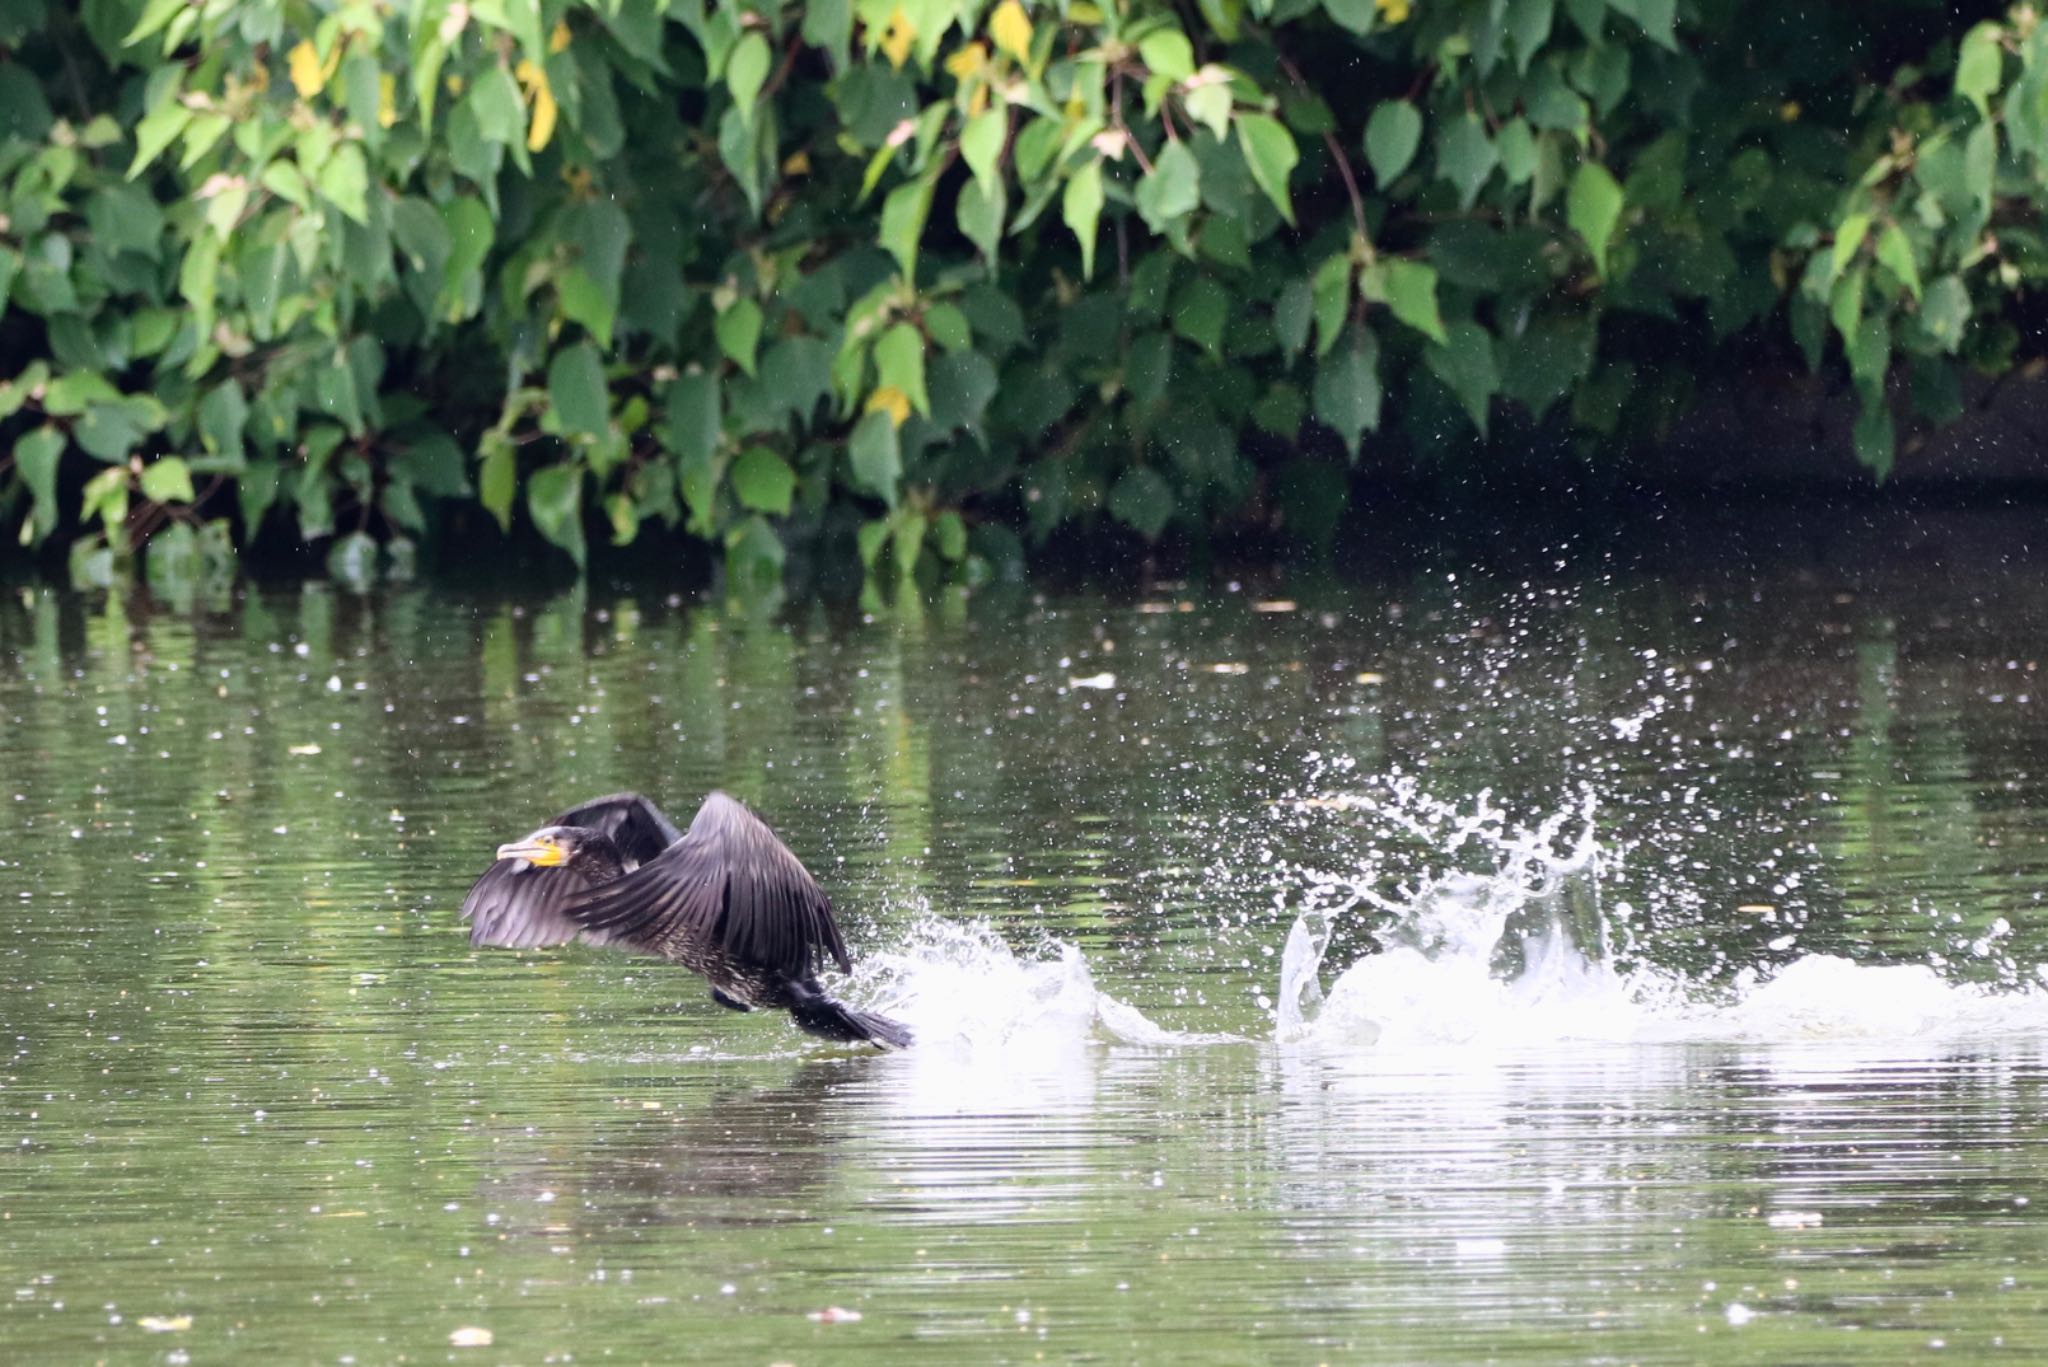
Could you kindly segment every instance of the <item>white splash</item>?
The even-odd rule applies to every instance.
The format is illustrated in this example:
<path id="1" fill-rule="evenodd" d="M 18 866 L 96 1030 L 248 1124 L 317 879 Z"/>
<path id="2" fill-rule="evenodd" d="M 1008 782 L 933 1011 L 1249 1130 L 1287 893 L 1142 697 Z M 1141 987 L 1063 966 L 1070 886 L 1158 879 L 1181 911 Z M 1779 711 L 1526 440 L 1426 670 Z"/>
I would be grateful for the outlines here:
<path id="1" fill-rule="evenodd" d="M 1516 825 L 1482 793 L 1469 810 L 1455 810 L 1396 780 L 1382 797 L 1346 795 L 1314 806 L 1369 813 L 1384 825 L 1422 838 L 1442 856 L 1493 863 L 1490 872 L 1445 871 L 1388 894 L 1376 888 L 1371 858 L 1356 872 L 1302 874 L 1304 910 L 1289 931 L 1281 965 L 1274 1029 L 1279 1042 L 1314 1047 L 1511 1046 L 1574 1041 L 1661 1043 L 1924 1040 L 2048 1029 L 2048 990 L 1998 991 L 1949 980 L 1928 965 L 1871 965 L 1815 954 L 1768 973 L 1753 968 L 1736 975 L 1732 988 L 1707 999 L 1680 976 L 1622 953 L 1625 906 L 1611 917 L 1601 905 L 1600 873 L 1611 856 L 1595 838 L 1593 798 L 1533 826 Z M 1323 961 L 1346 918 L 1369 920 L 1374 947 L 1323 987 Z"/>
<path id="2" fill-rule="evenodd" d="M 954 1048 L 1042 1051 L 1095 1041 L 1134 1046 L 1171 1047 L 1222 1042 L 1233 1036 L 1175 1031 L 1156 1025 L 1135 1008 L 1098 988 L 1084 954 L 1074 945 L 1048 939 L 1036 955 L 1019 954 L 985 923 L 953 924 L 932 919 L 917 925 L 903 948 L 870 958 L 855 979 L 855 993 L 865 1005 L 904 1022 L 915 1034 L 920 1052 Z"/>

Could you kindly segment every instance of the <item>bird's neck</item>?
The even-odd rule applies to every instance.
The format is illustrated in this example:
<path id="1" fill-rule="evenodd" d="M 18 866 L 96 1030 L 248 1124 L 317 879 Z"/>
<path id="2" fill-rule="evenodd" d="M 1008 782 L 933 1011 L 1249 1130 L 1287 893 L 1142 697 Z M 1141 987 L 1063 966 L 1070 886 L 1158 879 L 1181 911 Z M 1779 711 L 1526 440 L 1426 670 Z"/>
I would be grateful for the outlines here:
<path id="1" fill-rule="evenodd" d="M 622 853 L 611 839 L 600 835 L 586 838 L 580 843 L 576 854 L 569 864 L 570 869 L 592 886 L 599 886 L 616 880 L 628 872 Z"/>

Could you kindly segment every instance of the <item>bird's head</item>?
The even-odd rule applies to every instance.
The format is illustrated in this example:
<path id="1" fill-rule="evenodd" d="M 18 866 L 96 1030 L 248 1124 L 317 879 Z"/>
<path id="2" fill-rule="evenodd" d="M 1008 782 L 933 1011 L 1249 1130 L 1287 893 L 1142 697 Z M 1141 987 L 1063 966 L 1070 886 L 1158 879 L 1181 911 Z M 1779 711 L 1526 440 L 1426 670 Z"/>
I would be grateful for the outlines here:
<path id="1" fill-rule="evenodd" d="M 552 826 L 540 828 L 518 841 L 500 845 L 496 853 L 497 860 L 518 860 L 521 871 L 526 867 L 554 868 L 562 866 L 574 860 L 584 842 L 592 833 L 574 826 Z"/>

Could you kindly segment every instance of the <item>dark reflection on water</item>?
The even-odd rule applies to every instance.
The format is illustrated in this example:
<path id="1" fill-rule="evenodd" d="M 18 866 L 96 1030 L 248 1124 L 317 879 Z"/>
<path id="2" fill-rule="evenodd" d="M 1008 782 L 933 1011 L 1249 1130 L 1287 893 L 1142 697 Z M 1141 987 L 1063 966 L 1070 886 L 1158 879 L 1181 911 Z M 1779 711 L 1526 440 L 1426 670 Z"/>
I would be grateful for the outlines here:
<path id="1" fill-rule="evenodd" d="M 0 1356 L 8 1360 L 439 1359 L 459 1327 L 489 1328 L 505 1360 L 860 1360 L 931 1359 L 1894 1360 L 1948 1351 L 2035 1361 L 2048 1347 L 2048 1289 L 2036 1267 L 2043 1180 L 2042 920 L 2048 731 L 2036 693 L 2045 590 L 2037 575 L 1859 571 L 1726 582 L 1453 580 L 908 604 L 869 623 L 809 609 L 767 624 L 652 595 L 590 591 L 532 603 L 416 590 L 358 599 L 312 585 L 180 615 L 137 601 L 24 591 L 0 601 L 0 1221 Z M 893 1058 L 818 1047 L 775 1020 L 718 1011 L 691 977 L 601 952 L 471 954 L 452 912 L 491 847 L 575 798 L 634 786 L 685 810 L 712 785 L 755 801 L 832 888 L 865 967 L 851 991 L 901 999 L 931 1043 Z M 1284 943 L 1304 908 L 1336 908 L 1326 981 L 1381 944 L 1446 947 L 1413 912 L 1415 890 L 1446 873 L 1506 888 L 1505 832 L 1588 810 L 1602 856 L 1595 872 L 1514 923 L 1558 914 L 1594 958 L 1680 986 L 1672 1002 L 1563 1002 L 1624 1029 L 1562 1029 L 1556 1000 L 1498 1001 L 1455 975 L 1430 980 L 1380 1047 L 1333 1035 L 1275 1040 Z M 1755 996 L 1758 979 L 1819 954 L 1848 960 L 1798 1001 Z M 1924 979 L 1858 976 L 1883 963 L 1932 965 Z"/>

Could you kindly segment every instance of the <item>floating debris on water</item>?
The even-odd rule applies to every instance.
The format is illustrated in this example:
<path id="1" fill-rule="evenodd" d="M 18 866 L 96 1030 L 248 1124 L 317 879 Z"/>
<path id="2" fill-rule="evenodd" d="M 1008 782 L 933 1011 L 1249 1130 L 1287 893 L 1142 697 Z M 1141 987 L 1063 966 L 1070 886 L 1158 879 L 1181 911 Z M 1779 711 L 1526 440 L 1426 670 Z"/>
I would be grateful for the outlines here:
<path id="1" fill-rule="evenodd" d="M 449 1335 L 449 1344 L 454 1347 L 487 1347 L 493 1345 L 495 1336 L 489 1328 L 466 1326 L 453 1330 Z"/>

